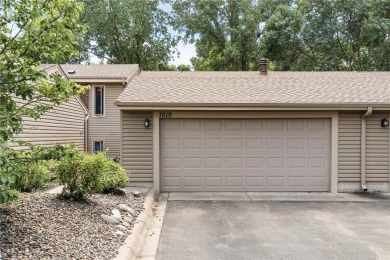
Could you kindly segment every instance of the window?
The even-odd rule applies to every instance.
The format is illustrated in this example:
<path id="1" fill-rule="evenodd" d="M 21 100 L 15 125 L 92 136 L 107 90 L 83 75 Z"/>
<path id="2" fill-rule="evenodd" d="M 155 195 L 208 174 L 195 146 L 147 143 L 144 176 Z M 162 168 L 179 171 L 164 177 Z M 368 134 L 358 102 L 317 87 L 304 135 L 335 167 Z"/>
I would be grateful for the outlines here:
<path id="1" fill-rule="evenodd" d="M 103 152 L 104 150 L 104 148 L 103 141 L 94 141 L 93 144 L 93 152 L 97 153 L 98 152 Z"/>
<path id="2" fill-rule="evenodd" d="M 105 96 L 104 90 L 104 86 L 94 86 L 94 115 L 97 116 L 103 116 L 104 114 L 104 94 Z"/>

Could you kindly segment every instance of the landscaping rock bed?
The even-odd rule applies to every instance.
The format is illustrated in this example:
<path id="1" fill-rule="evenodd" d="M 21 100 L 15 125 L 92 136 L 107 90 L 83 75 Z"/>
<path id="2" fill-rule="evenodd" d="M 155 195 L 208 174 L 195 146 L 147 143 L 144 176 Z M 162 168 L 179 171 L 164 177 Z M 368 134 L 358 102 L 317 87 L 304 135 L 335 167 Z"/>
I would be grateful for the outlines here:
<path id="1" fill-rule="evenodd" d="M 116 256 L 117 251 L 131 232 L 135 219 L 143 209 L 143 203 L 147 194 L 142 193 L 138 197 L 131 195 L 122 196 L 101 194 L 93 195 L 85 202 L 66 201 L 59 199 L 56 195 L 40 193 L 24 193 L 20 200 L 7 205 L 0 205 L 0 259 L 111 259 Z M 103 214 L 111 217 L 113 211 L 117 213 L 115 209 L 119 209 L 123 221 L 119 224 L 109 224 L 102 218 Z M 132 209 L 124 210 L 124 205 Z"/>

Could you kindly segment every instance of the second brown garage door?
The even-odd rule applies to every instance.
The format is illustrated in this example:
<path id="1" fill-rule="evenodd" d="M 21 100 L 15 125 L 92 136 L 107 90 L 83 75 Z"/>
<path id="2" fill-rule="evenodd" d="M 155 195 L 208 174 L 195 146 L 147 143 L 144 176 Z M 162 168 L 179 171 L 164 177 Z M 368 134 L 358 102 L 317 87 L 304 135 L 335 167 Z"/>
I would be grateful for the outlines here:
<path id="1" fill-rule="evenodd" d="M 328 191 L 330 174 L 330 119 L 252 119 L 239 120 L 225 119 L 161 119 L 160 153 L 161 165 L 161 191 Z"/>

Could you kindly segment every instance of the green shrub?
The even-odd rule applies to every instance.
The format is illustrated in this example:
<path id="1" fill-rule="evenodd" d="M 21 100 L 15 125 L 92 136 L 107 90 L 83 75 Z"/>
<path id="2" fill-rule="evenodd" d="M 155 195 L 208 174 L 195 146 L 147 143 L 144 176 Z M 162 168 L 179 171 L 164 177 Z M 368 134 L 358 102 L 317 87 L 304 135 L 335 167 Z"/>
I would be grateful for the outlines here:
<path id="1" fill-rule="evenodd" d="M 46 161 L 46 167 L 48 171 L 48 180 L 49 182 L 54 181 L 58 181 L 58 175 L 56 171 L 57 166 L 58 162 L 59 161 L 53 160 L 48 160 L 50 161 Z"/>
<path id="2" fill-rule="evenodd" d="M 49 180 L 49 174 L 48 165 L 46 161 L 26 161 L 24 162 L 20 162 L 16 164 L 14 169 L 16 177 L 15 181 L 11 187 L 16 190 L 25 192 L 29 192 L 37 189 L 44 188 Z"/>
<path id="3" fill-rule="evenodd" d="M 6 147 L 0 143 L 0 203 L 5 203 L 18 198 L 18 191 L 30 191 L 39 188 L 44 187 L 48 181 L 57 178 L 53 168 L 57 161 L 66 158 L 72 158 L 78 154 L 79 152 L 74 144 L 63 144 L 50 147 L 36 146 L 26 142 L 19 142 L 19 145 L 25 145 L 29 147 L 29 150 L 23 151 L 14 150 Z"/>
<path id="4" fill-rule="evenodd" d="M 0 187 L 0 203 L 7 203 L 11 201 L 19 198 L 19 194 L 16 190 L 10 189 L 5 189 Z"/>
<path id="5" fill-rule="evenodd" d="M 118 164 L 112 161 L 108 160 L 105 153 L 89 154 L 80 151 L 79 154 L 72 158 L 65 158 L 64 160 L 60 161 L 56 169 L 60 183 L 65 185 L 63 192 L 63 197 L 78 200 L 82 200 L 95 193 L 113 190 L 116 188 L 125 186 L 128 180 L 125 170 Z"/>
<path id="6" fill-rule="evenodd" d="M 111 192 L 118 188 L 124 188 L 126 185 L 128 181 L 128 175 L 123 167 L 120 166 L 117 162 L 113 161 L 107 161 L 105 164 L 104 173 L 104 177 L 103 175 L 104 181 L 103 180 L 104 188 L 104 192 Z"/>
<path id="7" fill-rule="evenodd" d="M 10 162 L 9 157 L 9 153 L 8 149 L 3 146 L 0 145 L 0 203 L 6 203 L 18 198 L 18 192 L 15 190 L 11 188 L 16 179 L 16 177 L 14 173 L 13 172 L 14 170 L 12 162 Z"/>
<path id="8" fill-rule="evenodd" d="M 66 198 L 71 198 L 77 200 L 83 199 L 95 193 L 102 191 L 104 187 L 102 176 L 105 160 L 107 160 L 103 154 L 93 155 L 95 154 L 88 154 L 80 152 L 79 155 L 73 158 L 66 158 L 59 163 L 57 167 L 57 171 L 60 183 L 64 185 L 63 196 Z"/>

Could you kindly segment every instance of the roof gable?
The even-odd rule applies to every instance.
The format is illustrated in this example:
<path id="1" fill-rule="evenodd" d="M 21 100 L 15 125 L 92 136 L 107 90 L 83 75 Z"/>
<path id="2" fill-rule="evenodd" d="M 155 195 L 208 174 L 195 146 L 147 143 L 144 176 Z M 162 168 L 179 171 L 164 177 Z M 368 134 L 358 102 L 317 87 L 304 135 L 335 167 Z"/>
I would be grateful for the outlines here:
<path id="1" fill-rule="evenodd" d="M 139 73 L 139 66 L 136 64 L 73 64 L 60 64 L 61 67 L 65 72 L 68 78 L 76 81 L 77 82 L 90 82 L 97 81 L 101 82 L 110 81 L 127 81 L 133 76 Z"/>

